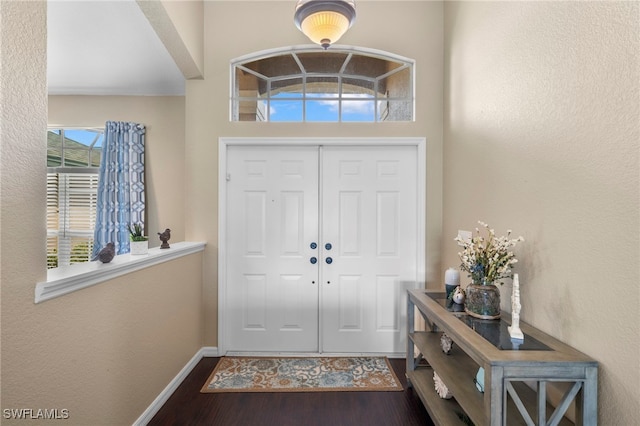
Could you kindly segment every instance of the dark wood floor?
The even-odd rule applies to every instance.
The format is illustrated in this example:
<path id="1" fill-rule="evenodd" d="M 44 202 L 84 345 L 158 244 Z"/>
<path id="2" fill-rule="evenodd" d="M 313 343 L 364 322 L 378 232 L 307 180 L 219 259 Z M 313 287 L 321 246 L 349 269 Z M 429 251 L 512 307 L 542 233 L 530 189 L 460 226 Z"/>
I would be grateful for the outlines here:
<path id="1" fill-rule="evenodd" d="M 398 378 L 404 386 L 404 392 L 321 392 L 299 393 L 199 393 L 220 358 L 203 358 L 155 416 L 149 424 L 153 426 L 161 425 L 272 426 L 374 426 L 378 425 L 391 426 L 433 425 L 418 396 L 406 386 L 404 359 L 390 359 L 391 363 Z"/>

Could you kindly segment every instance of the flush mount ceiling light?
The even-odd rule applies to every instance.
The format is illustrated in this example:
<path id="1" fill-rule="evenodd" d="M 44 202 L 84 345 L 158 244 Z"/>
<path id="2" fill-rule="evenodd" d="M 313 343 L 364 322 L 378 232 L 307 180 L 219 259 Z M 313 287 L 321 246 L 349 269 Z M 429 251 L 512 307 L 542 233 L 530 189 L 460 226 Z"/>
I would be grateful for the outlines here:
<path id="1" fill-rule="evenodd" d="M 355 0 L 298 0 L 296 7 L 294 18 L 294 22 L 301 31 L 315 43 L 320 44 L 325 50 L 333 43 L 337 42 L 340 37 L 350 28 L 355 19 Z"/>

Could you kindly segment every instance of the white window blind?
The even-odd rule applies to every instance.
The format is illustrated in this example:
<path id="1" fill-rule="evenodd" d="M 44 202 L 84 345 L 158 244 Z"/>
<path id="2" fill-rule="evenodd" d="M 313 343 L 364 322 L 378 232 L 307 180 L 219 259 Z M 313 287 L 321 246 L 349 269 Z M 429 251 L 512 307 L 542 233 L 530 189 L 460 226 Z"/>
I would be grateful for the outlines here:
<path id="1" fill-rule="evenodd" d="M 47 133 L 47 268 L 52 268 L 88 261 L 92 250 L 96 211 L 98 176 L 104 133 L 103 129 L 79 128 L 50 128 Z"/>
<path id="2" fill-rule="evenodd" d="M 75 167 L 70 170 L 69 168 L 48 168 L 47 181 L 47 265 L 50 268 L 88 261 L 93 247 L 93 238 L 95 225 L 98 183 L 98 168 L 81 168 Z"/>

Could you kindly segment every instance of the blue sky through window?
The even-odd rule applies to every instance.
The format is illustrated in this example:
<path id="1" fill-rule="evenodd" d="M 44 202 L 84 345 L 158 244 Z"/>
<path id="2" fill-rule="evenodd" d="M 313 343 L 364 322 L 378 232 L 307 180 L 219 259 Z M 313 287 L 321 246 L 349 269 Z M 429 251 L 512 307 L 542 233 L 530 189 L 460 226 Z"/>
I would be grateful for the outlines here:
<path id="1" fill-rule="evenodd" d="M 287 92 L 281 92 L 271 97 L 270 108 L 270 122 L 298 122 L 303 121 L 303 103 L 306 102 L 306 122 L 339 122 L 339 102 L 337 94 L 309 94 L 304 102 L 301 93 Z M 350 95 L 348 100 L 342 100 L 342 121 L 357 122 L 370 122 L 375 121 L 375 100 L 373 96 L 362 94 L 358 95 Z"/>
<path id="2" fill-rule="evenodd" d="M 99 137 L 93 146 L 94 148 L 98 148 L 102 146 L 102 142 L 104 137 L 102 132 L 98 132 L 90 130 L 82 129 L 65 129 L 64 132 L 66 138 L 76 141 L 83 144 L 83 145 L 90 146 L 96 138 L 97 135 Z"/>

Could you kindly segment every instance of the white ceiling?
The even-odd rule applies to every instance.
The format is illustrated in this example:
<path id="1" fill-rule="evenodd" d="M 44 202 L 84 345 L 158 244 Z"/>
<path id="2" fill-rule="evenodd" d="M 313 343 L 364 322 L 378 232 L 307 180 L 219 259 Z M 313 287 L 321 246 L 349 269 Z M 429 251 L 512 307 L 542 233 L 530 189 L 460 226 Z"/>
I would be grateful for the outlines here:
<path id="1" fill-rule="evenodd" d="M 108 1 L 86 0 L 82 1 L 48 0 L 48 58 L 47 73 L 49 94 L 56 95 L 183 95 L 185 84 L 183 75 L 134 0 L 114 0 Z"/>

